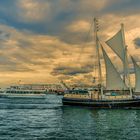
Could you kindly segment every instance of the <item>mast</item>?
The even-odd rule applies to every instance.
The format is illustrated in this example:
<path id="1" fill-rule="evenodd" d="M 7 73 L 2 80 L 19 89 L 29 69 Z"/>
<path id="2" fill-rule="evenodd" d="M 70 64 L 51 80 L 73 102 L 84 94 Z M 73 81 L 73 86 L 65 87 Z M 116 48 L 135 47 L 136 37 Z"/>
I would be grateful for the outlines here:
<path id="1" fill-rule="evenodd" d="M 125 80 L 128 80 L 128 84 L 130 92 L 130 96 L 132 97 L 132 90 L 130 82 L 130 74 L 128 68 L 128 59 L 127 46 L 125 43 L 124 27 L 124 25 L 122 22 L 121 27 L 122 37 L 124 49 L 124 57 L 123 68 L 124 72 L 123 79 L 125 84 L 127 84 L 127 81 Z"/>
<path id="2" fill-rule="evenodd" d="M 94 20 L 94 29 L 95 43 L 96 49 L 97 61 L 97 65 L 98 69 L 97 67 L 98 71 L 98 75 L 99 83 L 98 81 L 99 88 L 101 91 L 100 90 L 101 94 L 101 99 L 103 97 L 103 93 L 102 82 L 102 73 L 101 68 L 100 57 L 99 48 L 100 44 L 99 46 L 98 33 L 97 35 L 98 29 L 98 21 L 95 17 Z"/>
<path id="3" fill-rule="evenodd" d="M 123 80 L 125 84 L 126 82 L 126 76 L 127 78 L 126 74 L 127 76 L 127 71 L 126 58 L 126 49 L 125 40 L 124 29 L 124 25 L 125 24 L 121 23 L 121 27 L 122 39 L 123 44 L 124 48 L 123 46 L 124 50 L 124 54 L 123 58 L 124 56 L 123 61 L 124 59 L 123 66 L 124 73 L 123 76 Z"/>

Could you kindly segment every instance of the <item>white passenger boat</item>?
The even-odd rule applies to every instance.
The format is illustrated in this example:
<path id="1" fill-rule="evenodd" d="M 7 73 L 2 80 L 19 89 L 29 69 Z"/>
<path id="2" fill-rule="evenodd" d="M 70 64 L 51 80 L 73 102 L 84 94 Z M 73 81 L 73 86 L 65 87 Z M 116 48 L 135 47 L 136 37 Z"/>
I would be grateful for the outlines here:
<path id="1" fill-rule="evenodd" d="M 45 98 L 46 96 L 45 91 L 43 90 L 31 89 L 17 88 L 12 88 L 14 87 L 10 88 L 12 87 L 5 89 L 7 90 L 2 90 L 4 91 L 0 93 L 0 97 L 9 98 Z"/>

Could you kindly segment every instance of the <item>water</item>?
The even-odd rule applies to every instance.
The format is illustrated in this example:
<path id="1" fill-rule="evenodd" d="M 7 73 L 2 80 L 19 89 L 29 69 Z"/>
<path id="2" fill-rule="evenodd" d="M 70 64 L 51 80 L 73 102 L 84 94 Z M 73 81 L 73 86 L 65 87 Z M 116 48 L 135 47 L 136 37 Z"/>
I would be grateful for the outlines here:
<path id="1" fill-rule="evenodd" d="M 0 98 L 0 140 L 140 140 L 140 110 L 125 110 L 121 109 L 113 110 L 105 110 L 101 109 L 99 110 L 95 110 L 91 108 L 75 107 L 66 106 L 62 106 L 61 100 L 61 96 L 51 95 L 47 95 L 47 97 L 45 100 L 39 99 L 4 99 Z"/>

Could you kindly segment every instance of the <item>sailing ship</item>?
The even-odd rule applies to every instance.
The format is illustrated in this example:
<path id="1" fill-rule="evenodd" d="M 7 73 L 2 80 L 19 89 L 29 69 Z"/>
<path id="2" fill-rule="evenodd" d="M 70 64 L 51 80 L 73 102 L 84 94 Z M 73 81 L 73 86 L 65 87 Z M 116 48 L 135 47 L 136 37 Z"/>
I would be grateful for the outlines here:
<path id="1" fill-rule="evenodd" d="M 118 71 L 114 65 L 107 52 L 103 46 L 100 42 L 98 35 L 98 21 L 95 17 L 94 20 L 94 32 L 96 49 L 97 61 L 98 68 L 97 66 L 98 72 L 98 88 L 91 92 L 80 93 L 76 93 L 74 90 L 66 93 L 62 99 L 63 105 L 67 105 L 86 106 L 97 108 L 127 108 L 140 107 L 140 99 L 136 96 L 134 96 L 134 93 L 139 92 L 140 94 L 140 68 L 136 62 L 135 61 L 133 57 L 132 58 L 132 62 L 134 63 L 136 82 L 135 87 L 136 88 L 132 89 L 130 81 L 130 77 L 128 60 L 128 56 L 127 47 L 125 43 L 124 29 L 124 25 L 122 23 L 121 25 L 121 29 L 111 38 L 105 42 L 112 50 L 118 57 L 121 60 L 123 68 L 123 74 L 121 75 Z M 102 53 L 105 64 L 106 76 L 106 85 L 104 88 L 103 81 L 101 63 L 101 51 Z"/>

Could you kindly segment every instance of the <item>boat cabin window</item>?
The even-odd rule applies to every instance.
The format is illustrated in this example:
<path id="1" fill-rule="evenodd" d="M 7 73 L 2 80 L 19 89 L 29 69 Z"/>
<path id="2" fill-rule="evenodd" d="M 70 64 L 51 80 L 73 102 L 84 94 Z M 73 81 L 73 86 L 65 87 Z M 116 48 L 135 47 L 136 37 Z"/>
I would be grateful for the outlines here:
<path id="1" fill-rule="evenodd" d="M 88 94 L 88 91 L 86 90 L 69 90 L 69 93 L 72 94 L 79 94 L 83 95 Z"/>

